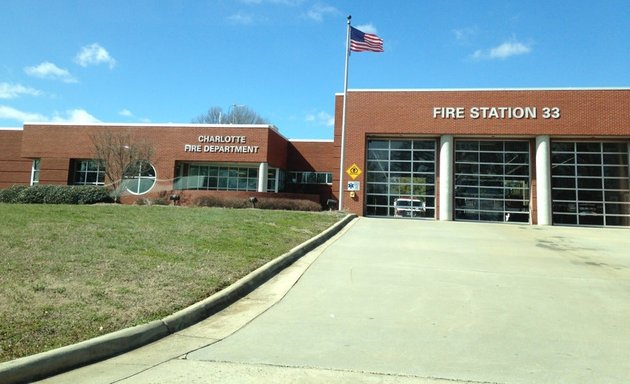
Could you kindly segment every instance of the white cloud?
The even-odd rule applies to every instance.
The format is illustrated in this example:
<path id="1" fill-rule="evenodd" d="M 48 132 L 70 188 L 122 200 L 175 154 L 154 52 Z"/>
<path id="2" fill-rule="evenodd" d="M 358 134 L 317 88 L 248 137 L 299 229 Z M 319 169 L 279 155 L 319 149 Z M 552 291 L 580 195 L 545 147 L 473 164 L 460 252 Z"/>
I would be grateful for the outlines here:
<path id="1" fill-rule="evenodd" d="M 58 122 L 84 124 L 87 123 L 100 123 L 101 121 L 83 109 L 77 109 L 69 110 L 62 114 L 55 112 L 52 118 L 39 113 L 26 112 L 4 105 L 0 105 L 0 119 L 14 120 L 20 122 Z"/>
<path id="2" fill-rule="evenodd" d="M 317 22 L 322 22 L 326 16 L 334 16 L 340 13 L 338 9 L 330 5 L 325 4 L 321 3 L 315 3 L 306 13 L 306 17 Z"/>
<path id="3" fill-rule="evenodd" d="M 474 37 L 478 35 L 478 28 L 476 27 L 471 27 L 467 28 L 453 29 L 453 33 L 455 36 L 455 38 L 459 43 L 464 44 L 469 43 Z"/>
<path id="4" fill-rule="evenodd" d="M 65 69 L 59 68 L 53 63 L 45 61 L 38 65 L 24 68 L 25 73 L 30 76 L 46 79 L 59 80 L 68 83 L 75 83 L 78 81 Z"/>
<path id="5" fill-rule="evenodd" d="M 378 34 L 378 32 L 375 26 L 371 23 L 367 24 L 365 24 L 354 26 L 354 27 L 365 33 L 374 34 Z"/>
<path id="6" fill-rule="evenodd" d="M 110 69 L 114 67 L 117 61 L 112 57 L 110 55 L 108 51 L 97 43 L 93 43 L 93 44 L 82 47 L 75 57 L 74 61 L 82 67 L 86 67 L 90 65 L 107 64 L 109 65 Z"/>
<path id="7" fill-rule="evenodd" d="M 506 59 L 512 56 L 527 54 L 531 52 L 532 50 L 531 44 L 526 44 L 519 42 L 505 42 L 493 48 L 484 50 L 477 50 L 472 54 L 472 58 L 476 60 L 483 60 Z"/>
<path id="8" fill-rule="evenodd" d="M 148 118 L 144 117 L 137 117 L 133 112 L 128 109 L 124 108 L 118 112 L 118 115 L 126 118 L 133 121 L 133 120 L 137 121 L 141 123 L 149 123 L 152 121 Z"/>
<path id="9" fill-rule="evenodd" d="M 13 84 L 2 82 L 0 85 L 0 99 L 10 99 L 18 97 L 22 95 L 38 96 L 42 95 L 43 92 L 36 89 L 24 86 L 20 84 Z"/>
<path id="10" fill-rule="evenodd" d="M 47 121 L 46 117 L 40 114 L 21 111 L 11 107 L 3 105 L 0 105 L 0 119 L 4 119 L 13 120 L 21 122 L 28 121 Z"/>
<path id="11" fill-rule="evenodd" d="M 241 13 L 239 12 L 228 17 L 228 21 L 231 23 L 241 25 L 248 25 L 253 23 L 254 19 L 252 15 Z"/>
<path id="12" fill-rule="evenodd" d="M 86 111 L 82 109 L 73 109 L 65 112 L 65 117 L 56 112 L 51 120 L 51 121 L 56 122 L 62 122 L 83 124 L 94 123 L 100 123 L 101 121 Z"/>
<path id="13" fill-rule="evenodd" d="M 335 118 L 334 116 L 324 111 L 321 111 L 317 113 L 311 113 L 306 115 L 305 120 L 307 122 L 325 126 L 330 127 L 334 126 L 334 122 Z"/>
<path id="14" fill-rule="evenodd" d="M 127 109 L 123 109 L 118 112 L 118 113 L 120 116 L 129 117 L 133 117 L 133 113 L 129 110 Z"/>

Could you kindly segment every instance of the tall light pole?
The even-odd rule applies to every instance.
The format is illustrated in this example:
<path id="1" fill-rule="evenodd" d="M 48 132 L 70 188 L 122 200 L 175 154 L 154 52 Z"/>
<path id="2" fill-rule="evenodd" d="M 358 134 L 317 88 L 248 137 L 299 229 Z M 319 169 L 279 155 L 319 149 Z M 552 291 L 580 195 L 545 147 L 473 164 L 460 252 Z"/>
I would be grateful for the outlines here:
<path id="1" fill-rule="evenodd" d="M 235 124 L 235 120 L 234 111 L 236 108 L 241 108 L 246 106 L 244 105 L 242 105 L 232 104 L 229 109 L 228 112 L 228 116 L 230 116 L 230 124 Z"/>

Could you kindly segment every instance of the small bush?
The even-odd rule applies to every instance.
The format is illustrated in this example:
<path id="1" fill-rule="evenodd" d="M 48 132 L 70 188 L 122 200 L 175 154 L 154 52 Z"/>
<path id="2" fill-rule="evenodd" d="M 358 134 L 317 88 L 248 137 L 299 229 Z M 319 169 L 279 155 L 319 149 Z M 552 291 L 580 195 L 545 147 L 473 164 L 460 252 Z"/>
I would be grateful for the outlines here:
<path id="1" fill-rule="evenodd" d="M 78 192 L 78 196 L 77 203 L 80 204 L 110 203 L 114 201 L 113 200 L 110 195 L 110 193 L 105 187 L 95 186 L 75 186 L 71 188 L 75 188 Z"/>
<path id="2" fill-rule="evenodd" d="M 29 186 L 23 185 L 14 185 L 4 190 L 0 190 L 0 203 L 17 203 L 18 196 L 21 191 L 25 189 L 29 188 Z"/>
<path id="3" fill-rule="evenodd" d="M 45 195 L 49 188 L 45 185 L 36 185 L 25 189 L 20 192 L 17 197 L 17 202 L 24 204 L 42 204 L 46 202 Z"/>

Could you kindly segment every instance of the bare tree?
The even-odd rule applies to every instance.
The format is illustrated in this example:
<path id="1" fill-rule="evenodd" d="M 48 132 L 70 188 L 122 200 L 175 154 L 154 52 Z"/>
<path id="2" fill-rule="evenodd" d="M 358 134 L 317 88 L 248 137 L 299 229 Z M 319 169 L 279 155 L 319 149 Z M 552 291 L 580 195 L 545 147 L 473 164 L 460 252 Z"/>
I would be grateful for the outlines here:
<path id="1" fill-rule="evenodd" d="M 206 124 L 221 124 L 223 116 L 222 108 L 218 107 L 211 107 L 208 112 L 199 116 L 192 120 L 193 123 Z"/>
<path id="2" fill-rule="evenodd" d="M 243 105 L 234 105 L 229 108 L 227 113 L 223 112 L 222 108 L 218 107 L 211 107 L 208 112 L 199 116 L 192 120 L 193 123 L 208 124 L 267 124 L 269 122 L 252 109 Z"/>
<path id="3" fill-rule="evenodd" d="M 101 130 L 89 136 L 94 146 L 94 157 L 100 161 L 105 170 L 106 182 L 110 186 L 112 197 L 117 203 L 125 189 L 124 184 L 126 177 L 141 174 L 151 167 L 150 163 L 155 152 L 154 146 L 145 139 L 137 137 L 131 131 L 119 132 L 113 132 L 109 130 Z"/>

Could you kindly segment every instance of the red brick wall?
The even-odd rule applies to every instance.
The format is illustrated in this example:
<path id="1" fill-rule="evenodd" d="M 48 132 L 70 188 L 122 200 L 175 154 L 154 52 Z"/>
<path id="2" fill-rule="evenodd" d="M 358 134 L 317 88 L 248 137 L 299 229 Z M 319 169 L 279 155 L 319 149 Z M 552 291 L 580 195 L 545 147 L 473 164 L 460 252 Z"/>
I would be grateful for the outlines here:
<path id="1" fill-rule="evenodd" d="M 273 130 L 268 130 L 268 138 L 265 155 L 270 166 L 276 168 L 286 169 L 287 163 L 288 143 L 286 139 L 277 132 Z"/>
<path id="2" fill-rule="evenodd" d="M 152 161 L 156 169 L 158 181 L 150 193 L 141 196 L 127 195 L 122 200 L 131 203 L 141 197 L 154 198 L 171 194 L 176 161 L 184 161 L 246 163 L 258 164 L 267 161 L 270 167 L 286 169 L 289 156 L 289 142 L 273 128 L 266 126 L 191 126 L 177 125 L 172 126 L 156 125 L 138 126 L 110 125 L 32 124 L 25 126 L 24 131 L 18 131 L 1 143 L 12 151 L 3 151 L 3 156 L 9 160 L 0 159 L 0 167 L 14 169 L 13 165 L 8 165 L 8 161 L 22 163 L 26 166 L 23 178 L 25 183 L 29 183 L 31 161 L 16 160 L 24 157 L 41 158 L 40 183 L 45 184 L 67 184 L 69 173 L 70 159 L 94 159 L 94 151 L 91 137 L 100 130 L 106 130 L 113 133 L 129 134 L 136 139 L 147 141 L 155 146 L 155 154 Z M 268 197 L 300 198 L 320 202 L 320 194 L 304 193 L 260 194 L 253 192 L 225 192 L 219 191 L 218 194 L 245 197 L 257 195 Z M 205 145 L 210 146 L 234 145 L 241 146 L 258 146 L 257 153 L 226 153 L 210 152 L 205 150 Z M 245 143 L 211 143 L 200 140 L 200 136 L 245 136 Z M 321 150 L 331 151 L 333 143 L 331 142 L 323 147 L 318 142 L 314 145 L 318 148 L 309 152 L 317 155 L 313 161 L 319 164 L 325 157 Z M 190 198 L 195 196 L 212 194 L 212 191 L 186 191 L 183 193 Z M 186 150 L 186 145 L 201 146 L 201 152 Z M 330 195 L 330 186 L 325 186 L 324 194 L 326 198 Z M 3 181 L 9 178 L 1 175 Z"/>
<path id="3" fill-rule="evenodd" d="M 22 138 L 23 130 L 0 130 L 0 189 L 7 188 L 15 184 L 30 184 L 32 160 L 21 158 Z"/>
<path id="4" fill-rule="evenodd" d="M 513 136 L 560 135 L 583 136 L 599 135 L 612 136 L 628 136 L 630 132 L 630 90 L 517 90 L 489 91 L 365 91 L 348 92 L 347 132 L 363 132 L 391 134 L 466 135 L 502 135 Z M 468 112 L 472 107 L 537 107 L 537 119 L 470 119 Z M 433 118 L 433 107 L 462 107 L 466 110 L 465 119 L 449 119 Z M 551 108 L 560 108 L 560 119 L 543 119 L 541 110 L 546 107 Z M 337 114 L 342 113 L 338 107 Z"/>
<path id="5" fill-rule="evenodd" d="M 22 157 L 42 158 L 41 177 L 42 183 L 66 184 L 68 176 L 69 159 L 89 159 L 94 157 L 91 135 L 103 129 L 113 132 L 129 133 L 155 145 L 155 152 L 153 163 L 156 169 L 158 180 L 171 180 L 174 176 L 174 165 L 176 160 L 218 162 L 258 163 L 267 161 L 267 156 L 270 156 L 269 163 L 271 167 L 286 167 L 287 141 L 268 127 L 246 128 L 242 127 L 174 126 L 136 126 L 104 125 L 100 126 L 42 125 L 26 125 L 24 128 Z M 203 151 L 206 145 L 211 146 L 232 145 L 258 146 L 258 153 L 213 153 Z M 199 136 L 245 136 L 245 143 L 229 144 L 199 142 Z M 201 146 L 201 152 L 184 151 L 186 145 Z"/>
<path id="6" fill-rule="evenodd" d="M 630 138 L 630 90 L 492 90 L 448 91 L 361 91 L 348 92 L 344 167 L 341 171 L 345 181 L 349 179 L 344 171 L 353 163 L 357 163 L 364 173 L 356 179 L 365 189 L 365 153 L 366 137 L 378 135 L 390 137 L 402 137 L 425 136 L 438 138 L 442 135 L 449 134 L 462 137 L 534 138 L 539 135 L 549 135 L 555 137 L 588 138 Z M 536 119 L 496 119 L 470 118 L 471 107 L 536 107 Z M 433 107 L 460 107 L 464 109 L 464 119 L 433 118 Z M 335 120 L 335 152 L 340 153 L 343 96 L 337 94 Z M 363 214 L 363 190 L 356 199 L 350 199 L 346 191 L 343 204 L 348 211 Z M 560 118 L 543 118 L 543 108 L 559 108 Z M 338 191 L 339 170 L 337 165 L 333 190 Z"/>
<path id="7" fill-rule="evenodd" d="M 336 151 L 334 141 L 289 141 L 288 166 L 288 171 L 334 172 L 339 166 L 339 157 L 333 155 Z M 317 194 L 321 197 L 320 202 L 324 207 L 329 199 L 338 199 L 337 195 L 333 194 L 333 189 L 331 185 L 324 184 L 314 185 L 288 185 L 287 188 L 290 192 L 309 193 Z"/>
<path id="8" fill-rule="evenodd" d="M 338 160 L 338 156 L 334 156 L 335 148 L 335 143 L 332 141 L 289 141 L 288 166 L 288 170 L 293 171 L 308 171 L 331 172 L 339 166 Z"/>

